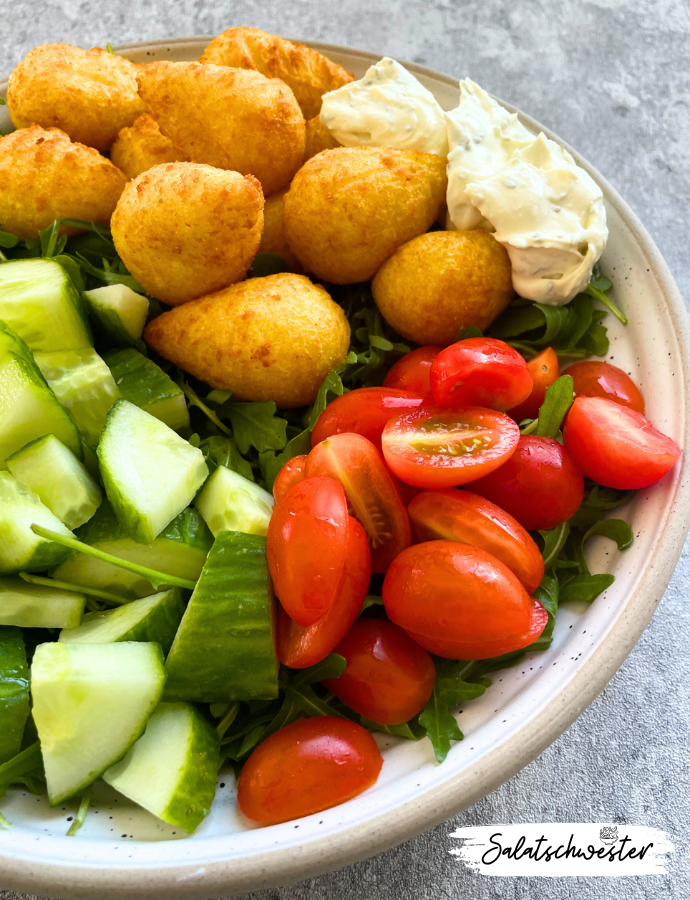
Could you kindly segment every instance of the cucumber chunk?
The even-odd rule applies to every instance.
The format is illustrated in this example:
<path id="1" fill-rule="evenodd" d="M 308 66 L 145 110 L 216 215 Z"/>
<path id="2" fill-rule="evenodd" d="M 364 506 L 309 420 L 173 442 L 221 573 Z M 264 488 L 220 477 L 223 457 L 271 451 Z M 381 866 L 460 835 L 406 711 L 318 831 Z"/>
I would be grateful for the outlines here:
<path id="1" fill-rule="evenodd" d="M 209 474 L 202 451 L 192 446 L 161 421 L 125 400 L 119 400 L 110 411 L 97 451 L 105 490 L 119 520 L 130 537 L 142 543 L 150 543 L 191 501 Z"/>
<path id="2" fill-rule="evenodd" d="M 155 642 L 161 645 L 164 655 L 168 652 L 184 612 L 185 606 L 180 589 L 174 588 L 132 602 L 120 607 L 103 611 L 89 613 L 84 616 L 79 627 L 65 629 L 60 633 L 59 641 L 69 643 L 86 643 L 90 644 L 129 641 Z"/>
<path id="3" fill-rule="evenodd" d="M 183 392 L 161 368 L 141 353 L 133 348 L 108 352 L 104 357 L 123 398 L 159 419 L 176 431 L 189 427 L 190 423 L 189 414 Z"/>
<path id="4" fill-rule="evenodd" d="M 4 322 L 0 321 L 0 468 L 5 468 L 5 458 L 36 438 L 51 433 L 56 435 L 82 459 L 82 452 L 78 429 L 47 384 L 26 344 Z"/>
<path id="5" fill-rule="evenodd" d="M 8 627 L 0 627 L 0 765 L 20 753 L 25 726 L 29 715 L 29 672 L 23 637 L 20 628 Z"/>
<path id="6" fill-rule="evenodd" d="M 127 536 L 108 501 L 104 500 L 94 517 L 76 533 L 80 540 L 113 555 L 167 574 L 197 581 L 214 539 L 204 521 L 195 509 L 186 509 L 169 524 L 151 544 L 144 545 Z M 52 573 L 57 579 L 112 592 L 126 599 L 149 596 L 155 589 L 146 578 L 113 565 L 79 553 L 75 553 Z"/>
<path id="7" fill-rule="evenodd" d="M 216 537 L 221 530 L 235 531 L 266 536 L 274 504 L 273 497 L 262 488 L 235 472 L 220 464 L 208 480 L 195 500 L 195 505 Z"/>
<path id="8" fill-rule="evenodd" d="M 42 585 L 31 584 L 19 578 L 0 578 L 0 625 L 11 625 L 29 628 L 60 628 L 75 629 L 80 625 L 85 604 L 85 596 L 79 593 Z"/>
<path id="9" fill-rule="evenodd" d="M 33 523 L 69 537 L 73 535 L 41 501 L 38 496 L 18 481 L 8 472 L 0 471 L 0 574 L 14 574 L 20 571 L 40 571 L 61 563 L 71 554 L 68 548 L 35 534 L 30 528 Z"/>
<path id="10" fill-rule="evenodd" d="M 19 334 L 33 351 L 48 351 L 86 348 L 92 345 L 90 330 L 83 314 L 81 297 L 64 268 L 58 262 L 48 259 L 26 259 L 11 261 L 0 266 L 0 318 Z"/>
<path id="11" fill-rule="evenodd" d="M 103 780 L 133 801 L 167 823 L 177 826 L 190 833 L 194 831 L 207 815 L 215 795 L 220 748 L 218 733 L 196 708 L 186 703 L 163 703 L 157 707 L 149 720 L 144 734 L 129 751 L 124 759 L 107 770 L 103 775 Z"/>
<path id="12" fill-rule="evenodd" d="M 149 309 L 149 300 L 123 284 L 114 284 L 88 291 L 83 293 L 90 312 L 105 340 L 109 345 L 122 347 L 143 346 L 142 336 Z"/>
<path id="13" fill-rule="evenodd" d="M 7 465 L 11 474 L 35 493 L 49 510 L 70 530 L 85 524 L 94 514 L 102 501 L 102 490 L 70 449 L 52 434 L 38 438 L 7 458 Z"/>
<path id="14" fill-rule="evenodd" d="M 69 644 L 56 642 L 40 644 L 36 650 L 31 667 L 31 691 L 33 699 L 33 715 L 41 745 L 50 804 L 55 806 L 84 789 L 124 755 L 143 732 L 151 714 L 159 702 L 165 680 L 161 647 L 154 643 Z"/>
<path id="15" fill-rule="evenodd" d="M 221 531 L 216 539 L 186 610 L 166 662 L 168 677 L 165 693 L 165 700 L 184 700 L 211 703 L 255 699 L 272 699 L 278 696 L 277 663 L 274 642 L 274 602 L 269 581 L 266 557 L 266 538 L 237 532 Z"/>
<path id="16" fill-rule="evenodd" d="M 34 354 L 36 362 L 49 385 L 78 428 L 84 441 L 94 447 L 98 442 L 109 411 L 120 395 L 109 368 L 101 357 L 92 348 L 85 349 Z"/>

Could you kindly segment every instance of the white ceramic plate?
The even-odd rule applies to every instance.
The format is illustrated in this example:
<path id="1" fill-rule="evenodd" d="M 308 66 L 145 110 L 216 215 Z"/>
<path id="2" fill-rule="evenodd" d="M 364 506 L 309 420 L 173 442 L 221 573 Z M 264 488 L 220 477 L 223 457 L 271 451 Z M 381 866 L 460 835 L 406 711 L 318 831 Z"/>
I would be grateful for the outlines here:
<path id="1" fill-rule="evenodd" d="M 373 789 L 341 806 L 297 821 L 258 830 L 236 810 L 234 775 L 222 775 L 212 813 L 191 839 L 162 823 L 103 786 L 95 790 L 95 804 L 77 838 L 64 837 L 74 806 L 50 810 L 45 799 L 15 791 L 2 801 L 2 810 L 15 826 L 0 835 L 0 885 L 52 897 L 116 899 L 127 898 L 208 898 L 278 885 L 328 871 L 384 850 L 438 824 L 486 795 L 532 760 L 568 727 L 610 680 L 646 627 L 677 563 L 690 519 L 690 489 L 687 464 L 683 462 L 659 484 L 640 493 L 622 512 L 635 533 L 634 547 L 621 554 L 606 538 L 593 539 L 588 553 L 593 571 L 611 571 L 617 580 L 591 607 L 571 604 L 559 610 L 552 649 L 527 658 L 521 666 L 496 674 L 493 687 L 457 714 L 466 740 L 454 745 L 445 763 L 437 765 L 427 740 L 417 743 L 381 738 L 385 761 L 380 779 Z M 574 153 L 604 191 L 611 235 L 602 262 L 604 271 L 614 279 L 614 298 L 631 320 L 626 329 L 609 315 L 610 360 L 630 373 L 644 392 L 654 424 L 684 447 L 688 447 L 688 323 L 680 294 L 660 254 L 638 219 L 600 174 Z M 197 59 L 209 39 L 196 38 L 127 45 L 118 51 L 136 62 Z M 408 65 L 447 110 L 457 105 L 457 81 L 414 65 Z M 323 44 L 311 44 L 359 76 L 378 58 L 371 54 Z M 11 128 L 6 109 L 0 106 L 0 130 Z M 543 127 L 524 115 L 525 125 L 538 132 Z"/>

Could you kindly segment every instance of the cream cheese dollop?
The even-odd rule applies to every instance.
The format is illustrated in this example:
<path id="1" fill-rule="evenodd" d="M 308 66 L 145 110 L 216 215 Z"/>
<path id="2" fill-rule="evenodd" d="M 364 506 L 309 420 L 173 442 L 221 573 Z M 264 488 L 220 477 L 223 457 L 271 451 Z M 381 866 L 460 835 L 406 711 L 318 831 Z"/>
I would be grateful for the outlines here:
<path id="1" fill-rule="evenodd" d="M 448 138 L 444 112 L 432 94 L 414 76 L 395 60 L 385 57 L 370 67 L 363 78 L 324 95 L 320 115 L 321 122 L 341 144 L 347 147 L 374 146 L 402 150 L 414 150 L 446 156 L 448 152 Z"/>

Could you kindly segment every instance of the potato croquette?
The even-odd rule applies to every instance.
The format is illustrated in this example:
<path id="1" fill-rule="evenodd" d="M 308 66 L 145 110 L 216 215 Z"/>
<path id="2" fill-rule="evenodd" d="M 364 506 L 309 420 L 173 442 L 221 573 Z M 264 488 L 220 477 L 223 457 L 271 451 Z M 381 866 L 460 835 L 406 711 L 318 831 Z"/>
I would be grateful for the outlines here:
<path id="1" fill-rule="evenodd" d="M 57 218 L 73 218 L 107 224 L 127 181 L 123 173 L 94 149 L 72 141 L 64 132 L 55 128 L 47 129 L 35 125 L 8 134 L 0 139 L 0 228 L 18 236 L 21 240 L 38 237 L 38 232 L 49 225 Z M 62 233 L 74 234 L 76 230 L 63 228 Z"/>
<path id="2" fill-rule="evenodd" d="M 262 234 L 264 200 L 260 184 L 255 178 L 195 163 L 177 162 L 154 167 L 127 184 L 113 215 L 111 225 L 113 240 L 120 256 L 128 269 L 149 294 L 170 305 L 178 305 L 234 283 L 244 277 L 256 253 Z"/>
<path id="3" fill-rule="evenodd" d="M 324 150 L 329 149 L 334 149 L 341 146 L 339 142 L 335 139 L 327 128 L 322 124 L 319 115 L 307 121 L 306 125 L 305 144 L 305 151 L 304 160 L 305 162 Z"/>
<path id="4" fill-rule="evenodd" d="M 109 150 L 121 128 L 131 125 L 145 110 L 138 93 L 136 79 L 137 66 L 128 60 L 99 48 L 85 50 L 65 43 L 43 44 L 29 52 L 22 62 L 17 65 L 9 77 L 7 92 L 8 111 L 15 127 L 21 128 L 35 123 L 45 128 L 56 127 L 62 129 L 73 140 L 102 151 Z"/>
<path id="5" fill-rule="evenodd" d="M 259 401 L 273 400 L 280 408 L 299 407 L 313 402 L 325 375 L 343 362 L 349 348 L 350 328 L 342 308 L 334 302 L 324 288 L 313 284 L 303 275 L 283 273 L 247 280 L 163 314 L 152 321 L 145 330 L 145 340 L 154 351 L 214 388 L 232 391 L 236 400 Z"/>
<path id="6" fill-rule="evenodd" d="M 267 77 L 281 79 L 292 89 L 306 120 L 320 114 L 322 94 L 336 89 L 353 80 L 353 75 L 320 53 L 301 44 L 249 27 L 238 27 L 226 30 L 209 44 L 199 61 L 203 63 L 255 70 Z"/>
<path id="7" fill-rule="evenodd" d="M 281 257 L 287 266 L 293 271 L 302 272 L 301 266 L 290 249 L 285 238 L 283 227 L 283 201 L 287 188 L 266 199 L 264 210 L 264 227 L 258 253 L 267 252 L 274 253 Z"/>
<path id="8" fill-rule="evenodd" d="M 132 126 L 121 129 L 111 149 L 110 156 L 112 162 L 131 180 L 156 165 L 179 161 L 187 161 L 187 157 L 175 148 L 172 142 L 162 134 L 155 120 L 149 114 L 145 113 L 138 117 Z"/>
<path id="9" fill-rule="evenodd" d="M 293 180 L 289 192 L 285 195 L 283 226 L 288 243 L 305 270 L 327 281 L 339 284 L 367 281 L 398 247 L 425 231 L 432 225 L 445 198 L 446 182 L 446 159 L 434 154 L 367 147 L 363 148 L 339 148 L 322 152 L 304 164 Z"/>
<path id="10" fill-rule="evenodd" d="M 419 344 L 447 345 L 456 341 L 460 329 L 474 325 L 484 331 L 507 306 L 514 296 L 509 255 L 490 233 L 479 229 L 470 231 L 433 232 L 419 236 L 399 248 L 378 271 L 372 283 L 374 299 L 385 320 L 402 336 Z"/>
<path id="11" fill-rule="evenodd" d="M 149 112 L 158 123 L 160 130 L 188 157 L 198 162 L 255 176 L 261 183 L 266 197 L 287 185 L 304 160 L 305 122 L 298 104 L 290 88 L 280 80 L 269 79 L 256 71 L 195 63 L 156 62 L 143 67 L 138 76 L 140 92 Z"/>

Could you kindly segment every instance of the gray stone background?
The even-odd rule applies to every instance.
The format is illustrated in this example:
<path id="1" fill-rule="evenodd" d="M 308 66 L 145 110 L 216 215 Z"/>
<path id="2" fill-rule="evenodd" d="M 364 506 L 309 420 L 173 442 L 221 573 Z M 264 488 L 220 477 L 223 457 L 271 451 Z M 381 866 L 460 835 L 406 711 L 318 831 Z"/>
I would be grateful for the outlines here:
<path id="1" fill-rule="evenodd" d="M 685 297 L 690 297 L 690 250 L 686 211 L 690 196 L 690 12 L 686 0 L 334 0 L 112 0 L 108 2 L 5 0 L 0 17 L 1 72 L 8 73 L 30 48 L 42 42 L 65 41 L 85 47 L 183 35 L 215 34 L 232 25 L 250 25 L 287 36 L 346 44 L 417 62 L 458 77 L 469 75 L 487 89 L 528 112 L 571 143 L 608 178 L 638 213 L 663 253 Z M 659 610 L 641 640 L 604 692 L 568 731 L 527 768 L 475 806 L 438 828 L 375 858 L 294 886 L 248 895 L 244 900 L 371 900 L 459 898 L 490 900 L 579 898 L 686 900 L 690 895 L 687 830 L 690 795 L 687 738 L 690 715 L 690 617 L 687 599 L 690 565 L 689 543 Z M 667 875 L 642 878 L 506 879 L 470 875 L 449 854 L 449 832 L 460 825 L 543 822 L 551 821 L 644 824 L 667 830 L 677 846 Z M 0 900 L 26 900 L 26 896 L 0 891 Z"/>

